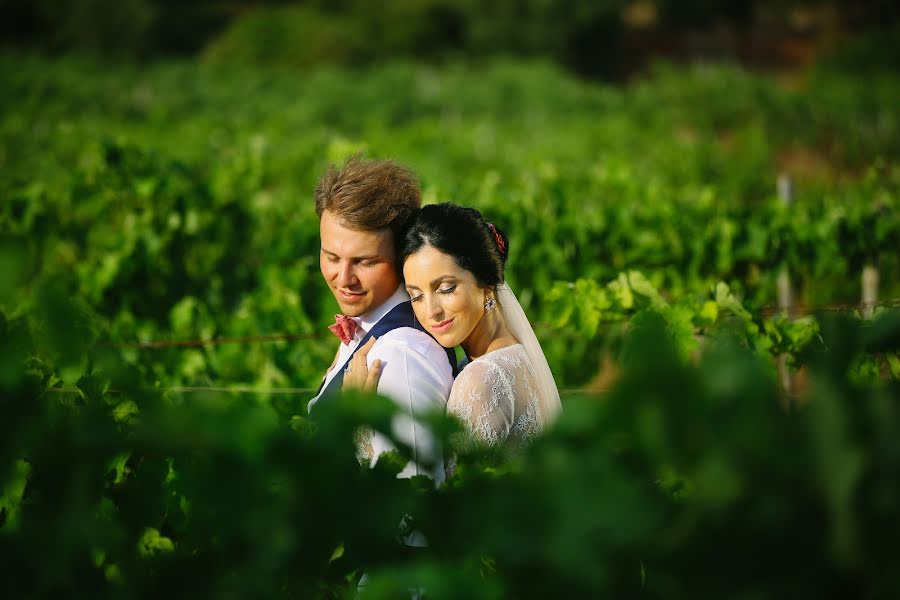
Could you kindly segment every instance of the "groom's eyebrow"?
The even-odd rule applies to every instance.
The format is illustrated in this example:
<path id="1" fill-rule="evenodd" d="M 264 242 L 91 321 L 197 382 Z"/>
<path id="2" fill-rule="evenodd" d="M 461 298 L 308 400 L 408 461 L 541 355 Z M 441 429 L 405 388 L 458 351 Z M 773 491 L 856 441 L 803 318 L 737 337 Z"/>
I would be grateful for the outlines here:
<path id="1" fill-rule="evenodd" d="M 368 260 L 379 258 L 379 255 L 371 255 L 355 257 L 351 257 L 351 260 L 357 261 Z M 324 247 L 320 247 L 323 252 L 332 256 L 339 257 L 339 255 L 329 250 Z"/>

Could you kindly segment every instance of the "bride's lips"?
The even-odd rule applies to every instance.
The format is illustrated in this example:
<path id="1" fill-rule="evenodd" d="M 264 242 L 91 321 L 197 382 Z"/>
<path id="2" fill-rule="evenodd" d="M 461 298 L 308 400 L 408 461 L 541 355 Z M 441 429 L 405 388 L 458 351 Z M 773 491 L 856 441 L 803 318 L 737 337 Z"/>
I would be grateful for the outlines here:
<path id="1" fill-rule="evenodd" d="M 437 333 L 443 333 L 447 331 L 450 327 L 454 319 L 455 318 L 449 319 L 430 326 L 431 329 Z"/>

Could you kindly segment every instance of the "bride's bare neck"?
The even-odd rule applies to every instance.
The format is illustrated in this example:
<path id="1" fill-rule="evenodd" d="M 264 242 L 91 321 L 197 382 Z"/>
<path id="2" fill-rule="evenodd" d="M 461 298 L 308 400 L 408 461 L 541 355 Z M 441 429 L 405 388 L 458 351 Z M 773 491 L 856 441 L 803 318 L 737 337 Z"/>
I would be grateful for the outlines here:
<path id="1" fill-rule="evenodd" d="M 461 344 L 467 355 L 471 359 L 476 359 L 490 352 L 501 348 L 519 343 L 512 334 L 506 324 L 498 307 L 492 311 L 486 312 L 473 331 Z"/>

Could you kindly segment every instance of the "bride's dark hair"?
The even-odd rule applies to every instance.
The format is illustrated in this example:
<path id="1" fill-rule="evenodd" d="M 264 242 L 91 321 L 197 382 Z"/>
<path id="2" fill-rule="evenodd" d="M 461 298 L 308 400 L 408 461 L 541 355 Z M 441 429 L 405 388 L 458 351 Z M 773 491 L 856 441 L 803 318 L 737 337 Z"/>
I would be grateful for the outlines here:
<path id="1" fill-rule="evenodd" d="M 401 274 L 403 264 L 408 257 L 427 245 L 453 257 L 458 266 L 472 273 L 480 286 L 496 286 L 504 281 L 504 271 L 509 249 L 509 240 L 500 228 L 486 222 L 478 210 L 447 203 L 428 205 L 417 211 L 398 239 L 398 270 Z"/>

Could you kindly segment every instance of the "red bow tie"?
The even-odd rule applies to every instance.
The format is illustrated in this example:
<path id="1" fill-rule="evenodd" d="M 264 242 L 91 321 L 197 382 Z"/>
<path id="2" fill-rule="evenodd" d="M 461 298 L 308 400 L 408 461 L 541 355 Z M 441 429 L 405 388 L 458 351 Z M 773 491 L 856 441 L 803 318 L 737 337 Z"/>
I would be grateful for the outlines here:
<path id="1" fill-rule="evenodd" d="M 358 327 L 357 322 L 350 317 L 340 314 L 335 315 L 335 324 L 329 326 L 328 329 L 341 339 L 342 343 L 349 344 L 353 338 Z"/>

